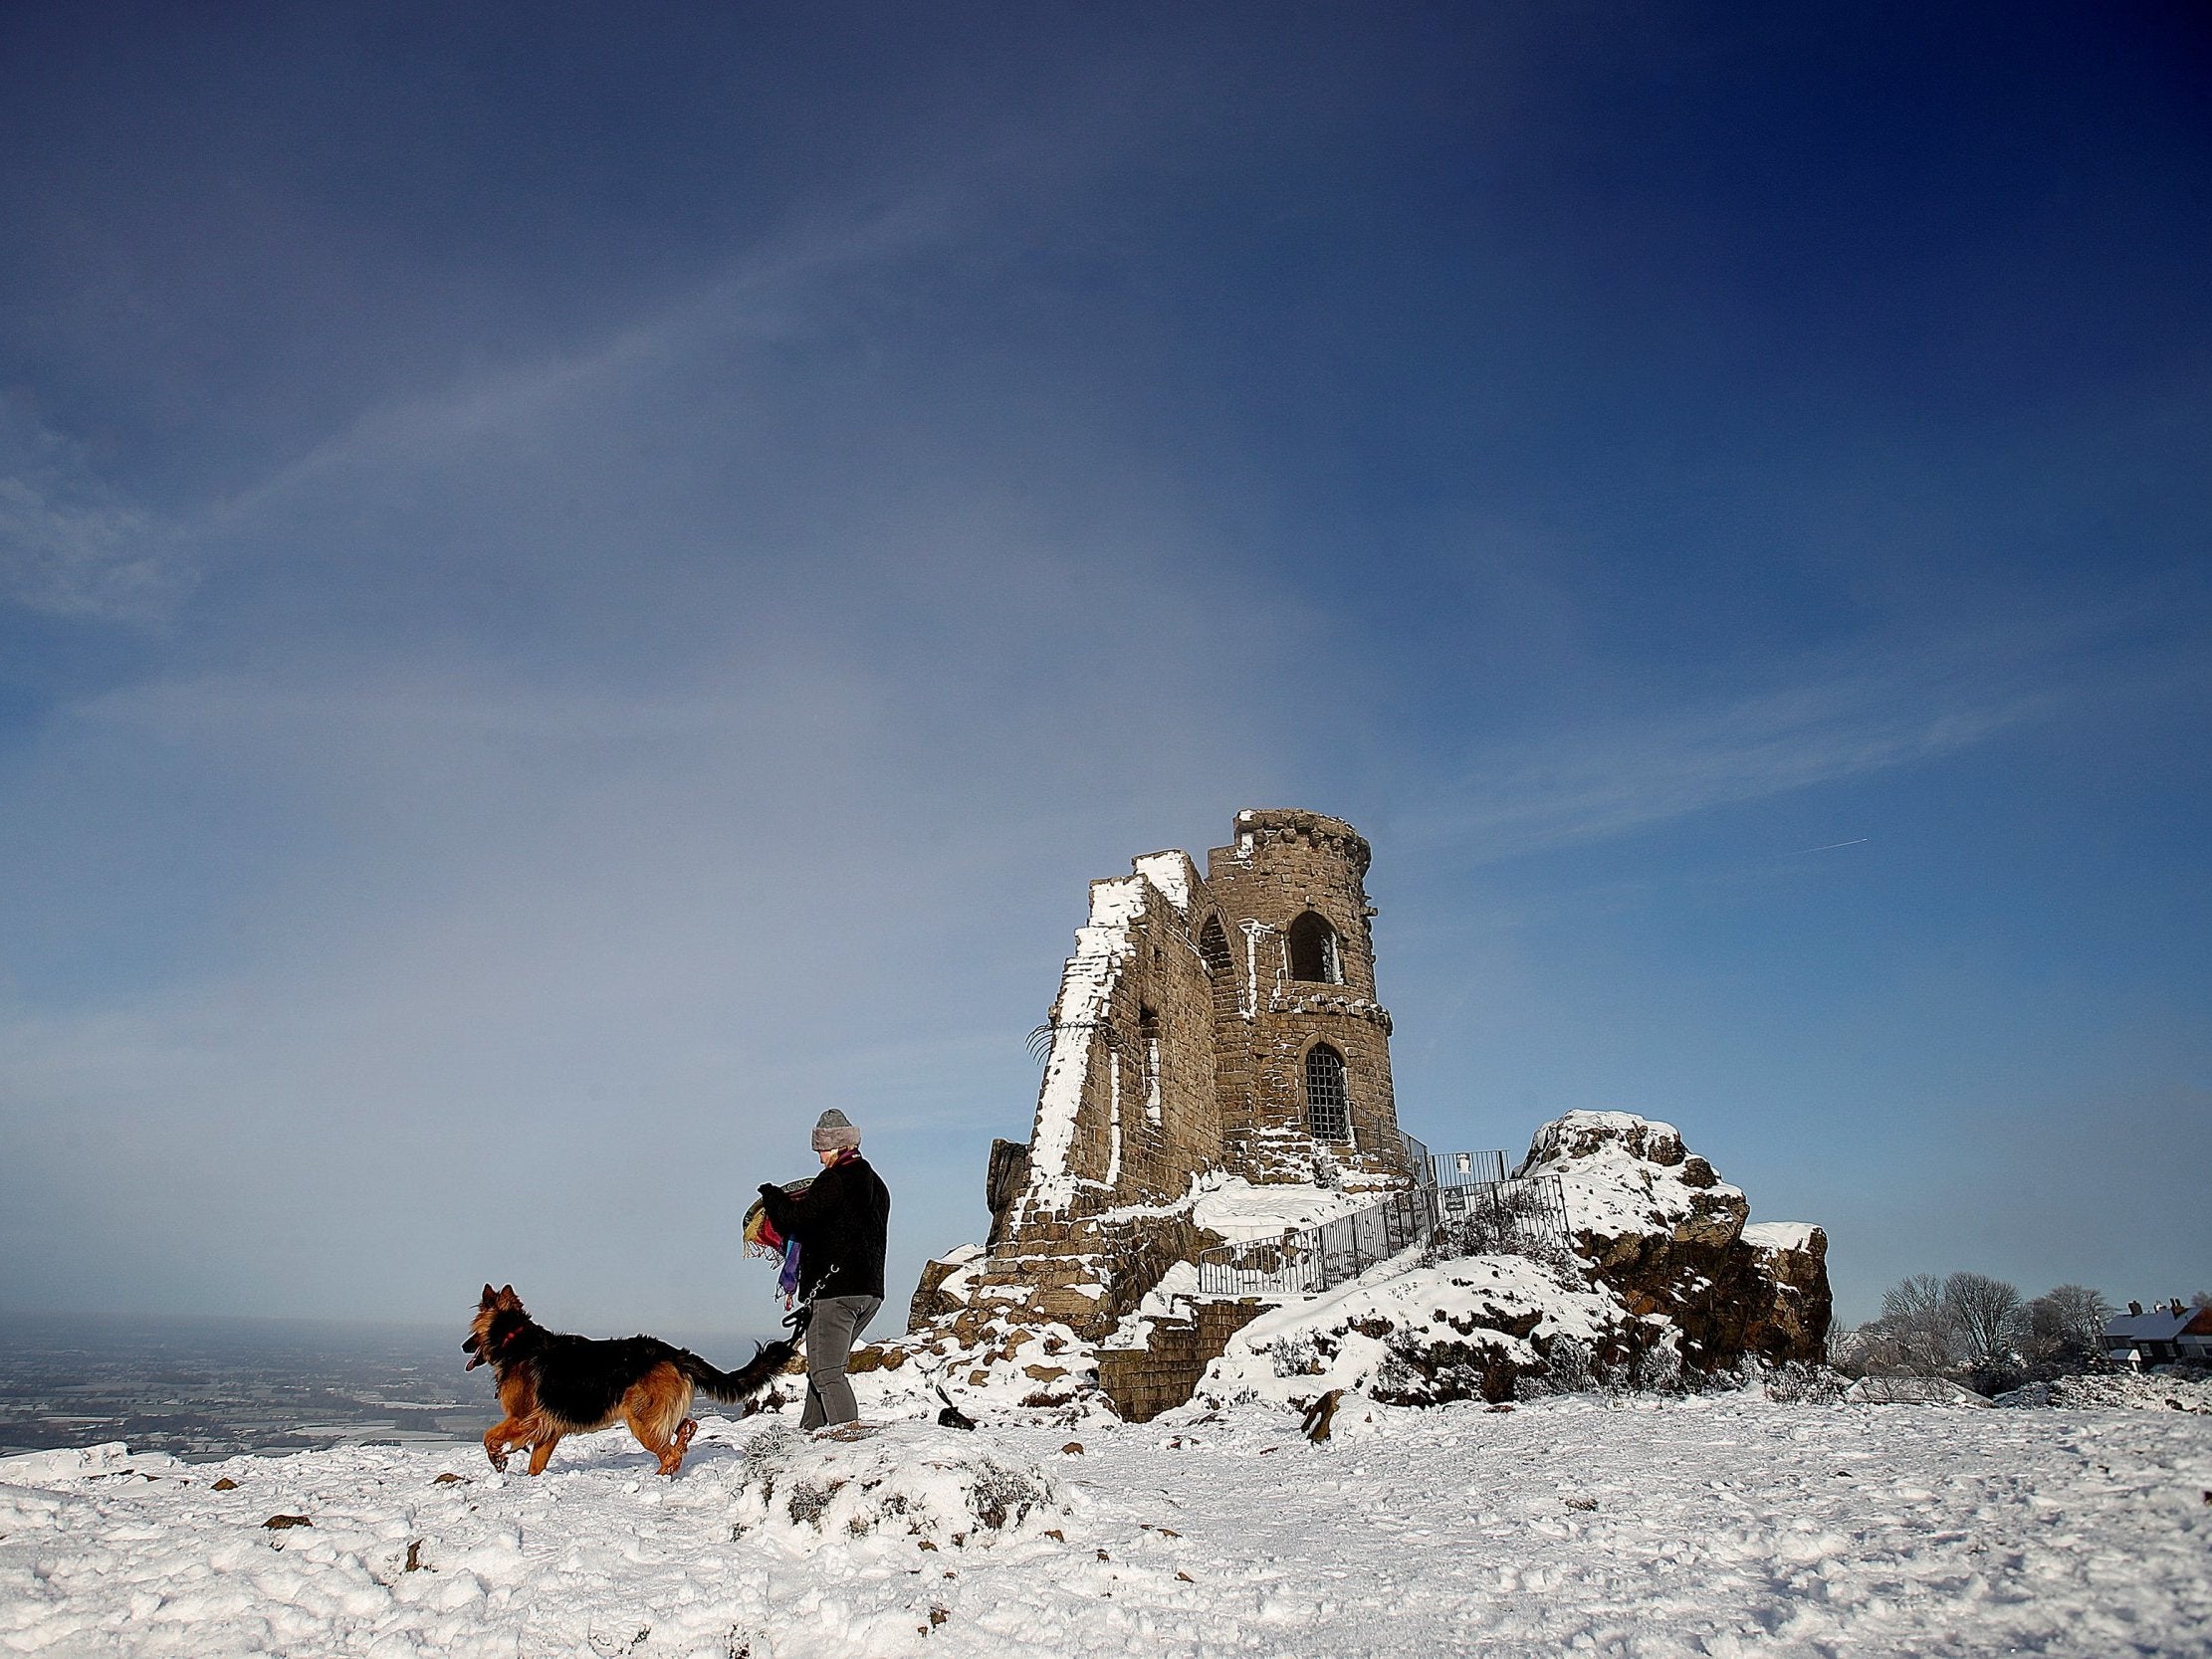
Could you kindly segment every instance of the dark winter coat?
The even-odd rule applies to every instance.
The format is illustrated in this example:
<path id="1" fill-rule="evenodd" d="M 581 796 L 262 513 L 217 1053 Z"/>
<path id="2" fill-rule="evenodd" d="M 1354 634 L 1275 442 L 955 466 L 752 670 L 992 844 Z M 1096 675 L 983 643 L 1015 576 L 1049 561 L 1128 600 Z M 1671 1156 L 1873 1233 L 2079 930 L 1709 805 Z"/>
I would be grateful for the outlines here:
<path id="1" fill-rule="evenodd" d="M 863 1157 L 855 1156 L 822 1169 L 803 1193 L 793 1196 L 771 1184 L 760 1187 L 768 1218 L 780 1234 L 799 1243 L 799 1294 L 802 1301 L 844 1296 L 883 1298 L 887 1227 L 892 1200 L 884 1183 Z"/>

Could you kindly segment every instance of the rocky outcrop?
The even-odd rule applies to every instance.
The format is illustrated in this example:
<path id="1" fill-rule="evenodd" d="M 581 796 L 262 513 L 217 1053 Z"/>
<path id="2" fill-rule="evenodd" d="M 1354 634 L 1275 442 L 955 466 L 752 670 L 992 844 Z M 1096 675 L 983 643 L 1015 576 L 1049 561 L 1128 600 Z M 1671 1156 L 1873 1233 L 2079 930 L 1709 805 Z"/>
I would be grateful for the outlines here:
<path id="1" fill-rule="evenodd" d="M 1681 1332 L 1683 1362 L 1698 1371 L 1728 1368 L 1749 1354 L 1776 1362 L 1820 1359 L 1831 1316 L 1824 1231 L 1800 1222 L 1747 1226 L 1750 1204 L 1741 1190 L 1721 1180 L 1708 1161 L 1687 1151 L 1675 1128 L 1624 1112 L 1574 1112 L 1539 1128 L 1518 1174 L 1559 1177 L 1574 1249 L 1634 1314 L 1662 1316 Z"/>
<path id="2" fill-rule="evenodd" d="M 1678 1371 L 1677 1333 L 1659 1316 L 1633 1316 L 1577 1263 L 1542 1263 L 1516 1256 L 1483 1256 L 1439 1263 L 1358 1281 L 1322 1298 L 1275 1308 L 1237 1333 L 1198 1386 L 1198 1397 L 1215 1406 L 1260 1400 L 1302 1410 L 1332 1391 L 1388 1404 L 1424 1406 L 1476 1398 L 1498 1404 L 1530 1391 L 1673 1377 Z"/>
<path id="3" fill-rule="evenodd" d="M 1481 1254 L 1418 1264 L 1404 1257 L 1320 1296 L 1211 1299 L 1199 1296 L 1198 1252 L 1226 1238 L 1263 1238 L 1358 1207 L 1356 1195 L 1215 1176 L 1172 1204 L 1130 1206 L 1085 1218 L 1060 1255 L 966 1247 L 926 1268 L 906 1338 L 855 1351 L 854 1369 L 948 1389 L 965 1403 L 1089 1410 L 1108 1397 L 1123 1415 L 1141 1420 L 1195 1395 L 1217 1404 L 1261 1398 L 1302 1410 L 1333 1390 L 1383 1404 L 1422 1405 L 1595 1386 L 1663 1387 L 1735 1369 L 1748 1357 L 1779 1363 L 1820 1359 L 1831 1314 L 1823 1231 L 1804 1223 L 1749 1223 L 1750 1203 L 1666 1125 L 1624 1113 L 1575 1112 L 1538 1129 L 1519 1175 L 1557 1179 L 1569 1235 L 1565 1245 L 1528 1244 L 1529 1254 Z"/>
<path id="4" fill-rule="evenodd" d="M 1256 1399 L 1303 1410 L 1334 1391 L 1384 1404 L 1426 1405 L 1475 1397 L 1499 1404 L 1529 1393 L 1594 1386 L 1664 1387 L 1738 1367 L 1747 1356 L 1782 1362 L 1819 1358 L 1830 1316 L 1823 1232 L 1798 1222 L 1747 1225 L 1749 1202 L 1666 1125 L 1625 1113 L 1572 1113 L 1538 1130 L 1519 1175 L 1558 1179 L 1572 1246 L 1540 1260 L 1516 1255 L 1479 1255 L 1367 1276 L 1323 1297 L 1291 1303 L 1263 1315 L 1237 1334 L 1198 1386 L 1198 1398 L 1218 1406 Z"/>
<path id="5" fill-rule="evenodd" d="M 1746 1312 L 1739 1340 L 1741 1351 L 1778 1361 L 1815 1361 L 1823 1355 L 1834 1310 L 1825 1264 L 1828 1241 L 1824 1230 L 1811 1224 L 1771 1223 L 1746 1226 L 1734 1257 L 1745 1274 L 1728 1300 Z"/>

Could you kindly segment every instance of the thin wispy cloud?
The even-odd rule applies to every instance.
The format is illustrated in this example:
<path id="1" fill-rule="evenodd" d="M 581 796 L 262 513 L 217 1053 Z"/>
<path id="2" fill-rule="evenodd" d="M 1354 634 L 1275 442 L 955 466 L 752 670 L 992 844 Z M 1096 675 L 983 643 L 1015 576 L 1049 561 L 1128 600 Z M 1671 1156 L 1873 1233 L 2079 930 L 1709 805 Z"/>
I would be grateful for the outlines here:
<path id="1" fill-rule="evenodd" d="M 103 479 L 80 445 L 48 426 L 24 399 L 0 395 L 0 601 L 61 617 L 137 624 L 155 623 L 169 615 L 197 578 L 196 568 L 178 549 L 173 534 L 151 515 L 132 505 Z"/>
<path id="2" fill-rule="evenodd" d="M 242 528 L 291 511 L 343 481 L 442 464 L 457 446 L 521 434 L 602 396 L 614 381 L 666 373 L 714 343 L 759 345 L 832 328 L 851 300 L 848 284 L 944 241 L 952 230 L 953 198 L 949 185 L 916 190 L 891 205 L 842 217 L 824 213 L 804 225 L 774 233 L 731 259 L 723 272 L 579 346 L 462 376 L 431 391 L 366 408 L 346 427 L 210 513 L 208 531 Z"/>
<path id="3" fill-rule="evenodd" d="M 1797 676 L 1732 699 L 1686 699 L 1661 710 L 1607 716 L 1519 736 L 1467 761 L 1455 791 L 1408 817 L 1406 827 L 1426 843 L 1448 847 L 1458 856 L 1480 863 L 1622 835 L 1707 810 L 1940 758 L 2044 718 L 2074 695 L 2080 629 L 2030 638 L 2016 634 L 1905 647 L 1867 647 L 1802 668 Z"/>

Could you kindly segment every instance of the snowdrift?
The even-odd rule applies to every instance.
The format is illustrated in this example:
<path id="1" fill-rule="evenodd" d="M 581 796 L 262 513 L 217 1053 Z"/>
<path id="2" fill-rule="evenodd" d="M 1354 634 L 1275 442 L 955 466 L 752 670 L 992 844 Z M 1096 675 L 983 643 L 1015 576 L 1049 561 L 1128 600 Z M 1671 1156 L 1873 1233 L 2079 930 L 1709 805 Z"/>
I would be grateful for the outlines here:
<path id="1" fill-rule="evenodd" d="M 1386 1659 L 1477 1652 L 1500 1659 L 1850 1654 L 2202 1654 L 2211 1640 L 2212 1417 L 2171 1410 L 1972 1411 L 1779 1402 L 1741 1391 L 1683 1396 L 1560 1395 L 1496 1413 L 1475 1401 L 1420 1411 L 1370 1403 L 1317 1446 L 1262 1406 L 1170 1425 L 1098 1424 L 1077 1436 L 1030 1421 L 969 1436 L 913 1424 L 854 1441 L 791 1437 L 773 1416 L 706 1421 L 680 1476 L 664 1479 L 623 1431 L 573 1439 L 542 1478 L 494 1475 L 474 1446 L 351 1447 L 183 1467 L 129 1457 L 64 1473 L 58 1460 L 0 1466 L 0 1652 L 54 1659 L 870 1659 L 951 1654 L 963 1659 L 1196 1659 L 1356 1653 Z M 1008 1472 L 1026 1486 L 1047 1470 L 1056 1498 L 993 1529 L 992 1486 Z"/>
<path id="2" fill-rule="evenodd" d="M 2154 1372 L 2071 1376 L 2033 1383 L 1995 1397 L 1993 1403 L 1999 1406 L 2083 1409 L 2105 1408 L 2178 1411 L 2212 1415 L 2212 1378 Z"/>
<path id="3" fill-rule="evenodd" d="M 824 1541 L 886 1533 L 943 1547 L 985 1546 L 1026 1526 L 1041 1528 L 1066 1508 L 1051 1480 L 1033 1463 L 998 1449 L 989 1437 L 908 1423 L 885 1425 L 862 1421 L 808 1436 L 780 1423 L 761 1432 L 745 1446 L 743 1487 L 733 1512 L 734 1532 L 771 1528 L 803 1554 Z"/>

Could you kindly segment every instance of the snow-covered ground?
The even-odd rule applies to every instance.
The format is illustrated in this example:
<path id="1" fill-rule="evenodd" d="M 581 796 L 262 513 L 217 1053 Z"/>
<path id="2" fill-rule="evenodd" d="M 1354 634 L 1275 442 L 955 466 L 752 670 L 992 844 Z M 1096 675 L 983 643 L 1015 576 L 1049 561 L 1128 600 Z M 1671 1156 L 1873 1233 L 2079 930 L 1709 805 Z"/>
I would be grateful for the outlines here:
<path id="1" fill-rule="evenodd" d="M 2212 1380 L 2161 1369 L 2147 1374 L 2129 1372 L 2062 1377 L 2053 1381 L 2033 1383 L 1997 1398 L 1998 1405 L 2169 1409 L 2212 1415 Z"/>
<path id="2" fill-rule="evenodd" d="M 359 1448 L 196 1466 L 133 1458 L 93 1473 L 32 1462 L 0 1463 L 0 1652 L 82 1655 L 1421 1655 L 2202 1654 L 2212 1650 L 2212 1419 L 2176 1410 L 1977 1410 L 1778 1403 L 1748 1392 L 1678 1399 L 1565 1395 L 1498 1410 L 1471 1401 L 1423 1411 L 1348 1402 L 1328 1443 L 1308 1445 L 1285 1413 L 1255 1404 L 1211 1417 L 1196 1406 L 1144 1426 L 988 1423 L 978 1435 L 902 1422 L 834 1442 L 795 1437 L 784 1414 L 707 1423 L 680 1477 L 665 1481 L 621 1431 L 563 1443 L 546 1477 L 494 1476 L 473 1447 Z"/>

